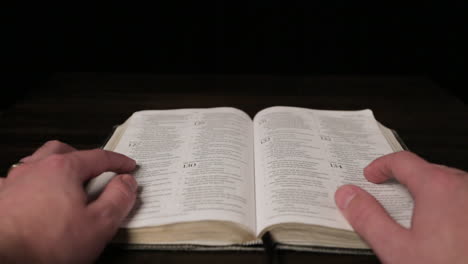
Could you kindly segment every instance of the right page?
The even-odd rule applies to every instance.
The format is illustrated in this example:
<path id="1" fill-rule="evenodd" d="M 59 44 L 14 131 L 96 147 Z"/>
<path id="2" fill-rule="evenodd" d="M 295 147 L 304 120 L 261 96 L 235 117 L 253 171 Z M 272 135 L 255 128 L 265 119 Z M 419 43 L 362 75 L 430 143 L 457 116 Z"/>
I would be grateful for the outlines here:
<path id="1" fill-rule="evenodd" d="M 256 115 L 254 121 L 255 175 L 257 222 L 257 235 L 266 228 L 273 225 L 285 223 L 299 223 L 316 225 L 349 230 L 353 230 L 336 207 L 334 200 L 334 193 L 339 186 L 350 183 L 360 186 L 375 196 L 393 218 L 406 227 L 410 226 L 413 204 L 412 199 L 405 187 L 393 181 L 378 185 L 368 182 L 363 176 L 363 168 L 375 159 L 393 151 L 380 130 L 371 110 L 349 111 L 336 111 L 316 110 L 292 107 L 272 107 L 263 110 Z"/>

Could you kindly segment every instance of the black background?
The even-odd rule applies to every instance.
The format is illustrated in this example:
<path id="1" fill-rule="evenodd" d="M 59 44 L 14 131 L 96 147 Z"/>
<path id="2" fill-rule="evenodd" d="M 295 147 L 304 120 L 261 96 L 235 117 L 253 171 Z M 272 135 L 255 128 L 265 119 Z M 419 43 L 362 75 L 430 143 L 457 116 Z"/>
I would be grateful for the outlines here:
<path id="1" fill-rule="evenodd" d="M 1 8 L 1 60 L 2 72 L 1 85 L 3 95 L 0 101 L 3 110 L 35 89 L 39 89 L 54 72 L 84 71 L 133 73 L 138 72 L 172 74 L 217 74 L 327 75 L 331 74 L 350 75 L 425 75 L 454 95 L 466 101 L 463 93 L 467 86 L 466 67 L 466 5 L 464 1 L 386 2 L 375 1 L 371 3 L 352 1 L 310 1 L 304 2 L 271 0 L 267 1 L 201 1 L 142 4 L 131 2 L 102 4 L 70 3 L 66 4 L 18 3 Z"/>
<path id="2" fill-rule="evenodd" d="M 292 104 L 305 107 L 332 108 L 336 106 L 360 109 L 365 106 L 376 110 L 377 118 L 398 131 L 413 151 L 433 162 L 466 169 L 466 97 L 463 93 L 467 88 L 466 61 L 467 10 L 465 1 L 384 2 L 332 1 L 220 1 L 202 1 L 143 4 L 134 2 L 88 3 L 81 2 L 53 3 L 2 3 L 0 10 L 0 113 L 2 121 L 0 149 L 2 176 L 12 163 L 30 153 L 47 139 L 58 138 L 79 148 L 89 148 L 106 137 L 111 126 L 121 122 L 136 110 L 189 106 L 196 107 L 218 106 L 225 102 L 253 113 L 272 105 Z M 228 263 L 245 262 L 264 262 L 264 254 L 206 253 L 192 252 L 173 254 L 163 252 L 107 250 L 99 260 L 104 263 L 164 260 L 171 262 L 223 261 Z M 293 252 L 283 258 L 300 262 L 378 262 L 375 257 L 335 256 Z M 460 104 L 420 78 L 405 77 L 414 75 L 428 78 L 449 93 L 463 100 L 465 105 Z M 47 90 L 54 82 L 55 72 L 78 72 L 99 72 L 85 76 L 61 74 L 56 89 Z M 185 95 L 188 89 L 205 94 L 192 96 L 160 95 L 161 89 L 172 89 Z M 316 96 L 315 84 L 328 90 L 321 96 Z M 151 80 L 151 74 L 176 74 Z M 383 75 L 404 77 L 395 79 L 374 77 Z M 296 96 L 275 97 L 271 95 L 292 93 Z M 257 95 L 235 97 L 236 92 Z M 308 76 L 305 83 L 300 83 L 301 76 Z M 24 99 L 24 103 L 13 107 L 14 103 Z M 222 74 L 218 81 L 212 74 Z M 90 91 L 76 91 L 86 86 Z M 132 73 L 144 73 L 137 78 Z M 207 91 L 218 96 L 206 96 Z M 162 84 L 163 88 L 154 86 L 150 84 Z M 332 78 L 336 75 L 352 77 Z M 93 89 L 100 89 L 94 97 Z M 120 96 L 126 92 L 133 96 Z M 251 77 L 246 75 L 269 75 Z"/>

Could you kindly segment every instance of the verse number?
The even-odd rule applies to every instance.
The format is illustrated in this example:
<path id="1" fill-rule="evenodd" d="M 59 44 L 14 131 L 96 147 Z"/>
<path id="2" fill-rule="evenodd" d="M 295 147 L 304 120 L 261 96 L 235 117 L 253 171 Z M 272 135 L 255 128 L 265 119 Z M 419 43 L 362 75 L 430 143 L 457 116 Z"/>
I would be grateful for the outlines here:
<path id="1" fill-rule="evenodd" d="M 341 164 L 333 162 L 330 162 L 330 167 L 335 168 L 337 168 L 342 169 L 343 167 Z"/>
<path id="2" fill-rule="evenodd" d="M 136 147 L 138 144 L 138 142 L 136 141 L 130 141 L 128 144 L 129 147 Z"/>
<path id="3" fill-rule="evenodd" d="M 186 162 L 183 164 L 183 168 L 193 168 L 197 166 L 197 162 Z"/>
<path id="4" fill-rule="evenodd" d="M 261 144 L 262 144 L 266 143 L 272 140 L 271 139 L 270 137 L 266 137 L 262 139 L 261 138 L 261 142 L 260 140 Z"/>
<path id="5" fill-rule="evenodd" d="M 328 141 L 332 141 L 331 137 L 329 136 L 324 135 L 320 135 L 321 140 Z"/>

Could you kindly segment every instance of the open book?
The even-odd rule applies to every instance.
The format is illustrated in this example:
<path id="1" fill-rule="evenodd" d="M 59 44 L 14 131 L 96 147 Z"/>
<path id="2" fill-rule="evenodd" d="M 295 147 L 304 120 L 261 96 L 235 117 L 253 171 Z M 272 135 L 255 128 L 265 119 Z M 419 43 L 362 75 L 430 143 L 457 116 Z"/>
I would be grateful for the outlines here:
<path id="1" fill-rule="evenodd" d="M 376 158 L 402 149 L 393 133 L 375 120 L 371 110 L 349 111 L 316 110 L 293 107 L 271 107 L 258 112 L 252 120 L 245 112 L 234 108 L 222 108 L 137 111 L 123 124 L 118 126 L 104 148 L 127 155 L 137 161 L 139 168 L 134 174 L 140 187 L 137 203 L 114 242 L 142 245 L 192 244 L 209 246 L 242 245 L 255 245 L 266 231 L 277 241 L 286 245 L 311 246 L 354 249 L 367 249 L 368 245 L 355 233 L 336 207 L 334 200 L 334 193 L 340 185 L 351 183 L 364 188 L 377 198 L 395 220 L 407 228 L 410 224 L 413 204 L 411 197 L 405 188 L 395 181 L 377 185 L 367 182 L 363 175 L 363 168 Z M 113 174 L 105 173 L 91 182 L 87 190 L 95 196 Z"/>

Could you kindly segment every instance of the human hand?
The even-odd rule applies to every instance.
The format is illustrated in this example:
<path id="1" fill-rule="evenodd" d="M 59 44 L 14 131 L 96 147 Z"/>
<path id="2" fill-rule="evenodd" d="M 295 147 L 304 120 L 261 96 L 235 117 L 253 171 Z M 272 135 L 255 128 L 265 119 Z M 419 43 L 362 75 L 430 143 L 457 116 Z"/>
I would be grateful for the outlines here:
<path id="1" fill-rule="evenodd" d="M 381 261 L 385 263 L 467 263 L 468 256 L 468 173 L 457 169 L 430 163 L 412 153 L 404 151 L 387 155 L 375 160 L 364 169 L 364 174 L 367 180 L 374 183 L 381 183 L 391 178 L 395 178 L 408 188 L 414 200 L 414 209 L 411 227 L 407 229 L 396 223 L 370 194 L 356 186 L 346 185 L 339 188 L 335 194 L 336 203 L 345 217 L 358 234 L 371 246 Z"/>
<path id="2" fill-rule="evenodd" d="M 0 219 L 0 263 L 89 263 L 96 259 L 107 243 L 117 231 L 120 224 L 132 208 L 136 197 L 137 183 L 131 175 L 127 174 L 116 175 L 106 187 L 98 199 L 88 204 L 87 199 L 83 186 L 84 182 L 106 171 L 113 171 L 119 173 L 128 173 L 135 169 L 135 161 L 121 154 L 98 149 L 93 150 L 79 151 L 63 143 L 56 141 L 49 141 L 36 151 L 33 155 L 23 159 L 24 164 L 11 170 L 6 178 L 0 178 L 0 211 L 2 215 Z"/>

